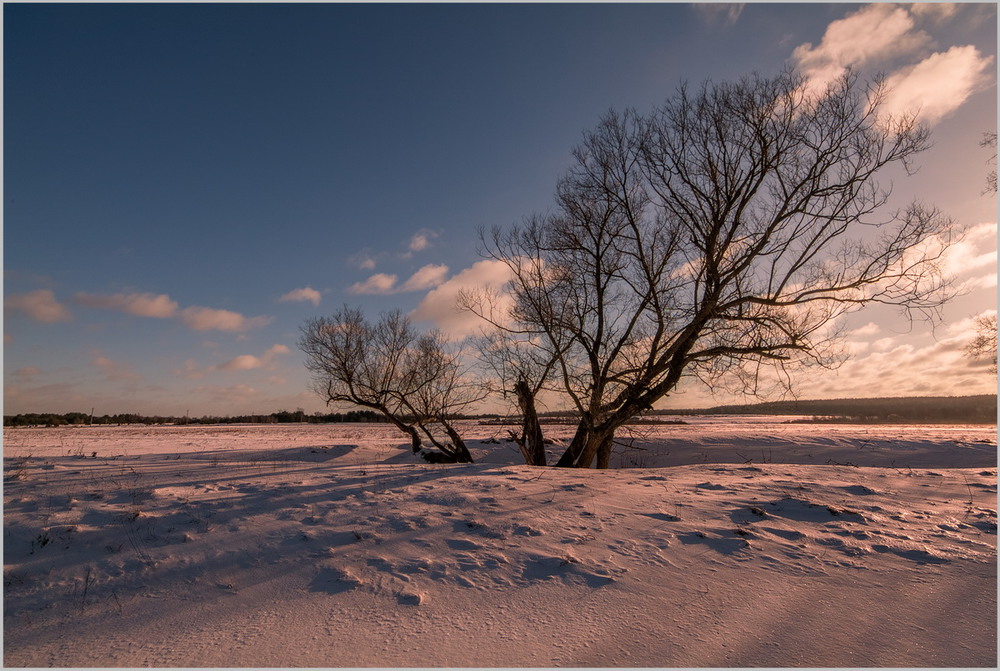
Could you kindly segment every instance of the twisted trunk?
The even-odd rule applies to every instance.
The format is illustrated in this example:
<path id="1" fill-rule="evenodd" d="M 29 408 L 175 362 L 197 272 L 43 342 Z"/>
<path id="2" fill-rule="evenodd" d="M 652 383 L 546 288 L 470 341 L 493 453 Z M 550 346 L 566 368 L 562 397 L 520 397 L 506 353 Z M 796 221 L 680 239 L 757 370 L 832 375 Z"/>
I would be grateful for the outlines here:
<path id="1" fill-rule="evenodd" d="M 533 392 L 525 380 L 519 380 L 515 385 L 514 389 L 523 418 L 522 432 L 518 442 L 527 465 L 540 466 L 546 466 L 546 457 L 544 447 L 544 440 L 535 405 Z"/>

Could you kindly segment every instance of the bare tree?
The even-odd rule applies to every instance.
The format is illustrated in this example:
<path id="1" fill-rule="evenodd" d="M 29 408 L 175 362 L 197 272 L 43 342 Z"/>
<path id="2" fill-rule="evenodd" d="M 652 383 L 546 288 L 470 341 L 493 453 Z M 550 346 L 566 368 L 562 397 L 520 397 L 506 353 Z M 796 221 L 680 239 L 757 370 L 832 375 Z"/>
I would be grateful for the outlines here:
<path id="1" fill-rule="evenodd" d="M 966 351 L 969 356 L 975 359 L 985 358 L 991 361 L 990 373 L 997 374 L 997 314 L 989 315 L 979 315 L 974 320 L 976 331 L 974 337 L 967 347 Z"/>
<path id="2" fill-rule="evenodd" d="M 580 417 L 577 433 L 557 465 L 607 467 L 617 430 L 675 389 L 684 376 L 695 375 L 712 384 L 727 380 L 750 393 L 760 393 L 768 382 L 787 387 L 793 367 L 808 365 L 835 366 L 842 358 L 834 325 L 840 316 L 874 302 L 898 306 L 909 314 L 935 318 L 949 291 L 936 262 L 949 243 L 950 222 L 933 209 L 917 203 L 895 213 L 885 212 L 890 194 L 875 178 L 891 165 L 910 169 L 913 157 L 928 146 L 928 132 L 911 117 L 889 118 L 882 111 L 886 90 L 881 82 L 864 83 L 850 73 L 820 94 L 809 93 L 799 76 L 789 73 L 771 79 L 753 76 L 732 84 L 707 84 L 694 94 L 685 87 L 649 115 L 609 112 L 573 153 L 575 164 L 557 185 L 557 212 L 483 237 L 485 255 L 504 262 L 511 271 L 509 310 L 487 294 L 467 294 L 462 301 L 513 339 L 538 347 L 538 360 L 553 362 L 553 379 Z"/>
<path id="3" fill-rule="evenodd" d="M 390 312 L 374 324 L 370 323 L 359 309 L 344 307 L 332 316 L 311 319 L 302 326 L 299 346 L 306 355 L 306 366 L 313 374 L 313 389 L 328 403 L 347 403 L 381 412 L 394 425 L 409 436 L 414 453 L 420 452 L 425 439 L 441 454 L 424 453 L 430 461 L 473 462 L 472 457 L 451 419 L 458 413 L 482 399 L 482 394 L 466 380 L 460 368 L 458 355 L 451 352 L 445 339 L 437 332 L 419 334 L 399 311 Z"/>

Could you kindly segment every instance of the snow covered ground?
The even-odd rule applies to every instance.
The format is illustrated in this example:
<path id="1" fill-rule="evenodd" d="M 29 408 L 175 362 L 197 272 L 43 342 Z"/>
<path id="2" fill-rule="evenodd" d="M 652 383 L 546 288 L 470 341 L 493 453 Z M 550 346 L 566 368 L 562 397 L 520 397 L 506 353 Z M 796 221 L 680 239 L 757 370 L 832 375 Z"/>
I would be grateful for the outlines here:
<path id="1" fill-rule="evenodd" d="M 429 465 L 412 456 L 402 435 L 385 425 L 337 425 L 9 428 L 4 431 L 4 665 L 45 667 L 631 666 L 994 667 L 997 663 L 996 542 L 997 460 L 995 427 L 813 425 L 758 418 L 701 419 L 684 426 L 640 427 L 631 448 L 620 447 L 610 471 L 527 468 L 497 426 L 466 425 L 476 465 Z M 568 440 L 572 427 L 546 427 L 550 436 Z"/>

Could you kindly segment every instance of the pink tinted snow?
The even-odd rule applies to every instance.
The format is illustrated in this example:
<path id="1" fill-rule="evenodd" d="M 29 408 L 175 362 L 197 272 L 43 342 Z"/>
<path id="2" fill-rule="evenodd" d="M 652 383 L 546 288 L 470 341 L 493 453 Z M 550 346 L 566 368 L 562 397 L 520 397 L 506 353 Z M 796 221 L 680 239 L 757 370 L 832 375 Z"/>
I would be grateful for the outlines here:
<path id="1" fill-rule="evenodd" d="M 432 467 L 412 455 L 403 436 L 386 425 L 5 428 L 4 435 L 4 666 L 336 667 L 771 666 L 996 666 L 996 428 L 971 426 L 882 426 L 791 424 L 758 419 L 641 427 L 615 451 L 614 470 L 592 471 L 526 468 L 500 428 L 469 423 L 464 428 L 477 464 Z M 545 427 L 557 441 L 571 438 L 572 427 Z"/>

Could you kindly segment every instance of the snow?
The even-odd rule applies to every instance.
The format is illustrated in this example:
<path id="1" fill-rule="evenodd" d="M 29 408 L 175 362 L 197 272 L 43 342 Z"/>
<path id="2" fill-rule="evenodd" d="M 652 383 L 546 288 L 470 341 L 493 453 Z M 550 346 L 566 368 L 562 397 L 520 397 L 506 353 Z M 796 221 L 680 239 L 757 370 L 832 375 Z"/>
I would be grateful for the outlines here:
<path id="1" fill-rule="evenodd" d="M 997 460 L 995 427 L 788 424 L 776 418 L 685 418 L 689 425 L 638 426 L 629 448 L 619 447 L 609 471 L 525 467 L 501 427 L 464 424 L 476 465 L 428 465 L 410 453 L 406 438 L 387 425 L 315 425 L 9 428 L 4 431 L 4 665 L 41 667 L 484 667 L 997 666 L 996 540 Z M 573 427 L 546 426 L 555 457 Z"/>

